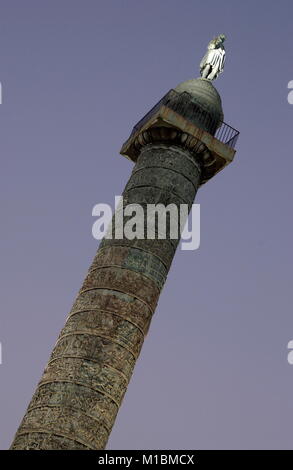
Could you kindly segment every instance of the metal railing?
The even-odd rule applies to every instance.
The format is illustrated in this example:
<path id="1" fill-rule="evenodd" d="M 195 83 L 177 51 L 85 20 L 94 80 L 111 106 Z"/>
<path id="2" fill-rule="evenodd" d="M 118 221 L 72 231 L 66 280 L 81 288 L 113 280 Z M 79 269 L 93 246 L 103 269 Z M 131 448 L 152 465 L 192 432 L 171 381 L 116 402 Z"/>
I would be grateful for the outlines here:
<path id="1" fill-rule="evenodd" d="M 220 126 L 216 131 L 214 135 L 215 138 L 223 143 L 229 147 L 233 149 L 235 148 L 239 135 L 239 131 L 238 131 L 229 125 L 224 122 L 221 122 Z"/>
<path id="2" fill-rule="evenodd" d="M 179 93 L 172 89 L 168 93 L 161 98 L 161 99 L 134 127 L 132 131 L 131 136 L 140 130 L 144 125 L 160 108 L 163 104 L 179 114 L 183 115 L 186 119 L 196 123 L 199 128 L 208 132 L 224 144 L 231 148 L 235 148 L 239 134 L 237 130 L 226 123 L 212 117 L 210 113 L 198 103 L 196 102 L 194 97 L 188 92 Z"/>

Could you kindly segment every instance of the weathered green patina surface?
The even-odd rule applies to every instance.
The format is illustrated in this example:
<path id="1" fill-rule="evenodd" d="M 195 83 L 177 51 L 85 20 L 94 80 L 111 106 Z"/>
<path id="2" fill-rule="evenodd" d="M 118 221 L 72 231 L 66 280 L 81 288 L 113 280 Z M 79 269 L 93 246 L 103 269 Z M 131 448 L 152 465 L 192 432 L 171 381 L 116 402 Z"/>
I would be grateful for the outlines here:
<path id="1" fill-rule="evenodd" d="M 57 341 L 39 384 L 10 449 L 69 449 L 104 449 L 131 377 L 136 360 L 139 354 L 169 270 L 179 239 L 130 239 L 124 238 L 118 239 L 104 239 L 101 244 Z M 202 169 L 210 151 L 196 136 L 188 133 L 188 122 L 181 116 L 181 126 L 153 127 L 144 126 L 143 134 L 139 133 L 125 146 L 136 155 L 136 162 L 131 176 L 123 193 L 124 205 L 138 203 L 143 207 L 147 219 L 147 204 L 179 205 L 186 203 L 190 209 L 198 188 L 202 182 Z"/>

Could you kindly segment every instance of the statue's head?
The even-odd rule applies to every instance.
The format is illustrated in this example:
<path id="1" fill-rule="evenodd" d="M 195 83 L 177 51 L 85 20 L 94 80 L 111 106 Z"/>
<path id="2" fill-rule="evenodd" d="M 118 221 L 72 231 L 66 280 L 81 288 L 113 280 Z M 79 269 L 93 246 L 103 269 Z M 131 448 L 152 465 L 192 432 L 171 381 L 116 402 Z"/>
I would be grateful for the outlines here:
<path id="1" fill-rule="evenodd" d="M 226 37 L 224 34 L 220 34 L 218 37 L 221 42 L 223 43 L 225 41 Z"/>

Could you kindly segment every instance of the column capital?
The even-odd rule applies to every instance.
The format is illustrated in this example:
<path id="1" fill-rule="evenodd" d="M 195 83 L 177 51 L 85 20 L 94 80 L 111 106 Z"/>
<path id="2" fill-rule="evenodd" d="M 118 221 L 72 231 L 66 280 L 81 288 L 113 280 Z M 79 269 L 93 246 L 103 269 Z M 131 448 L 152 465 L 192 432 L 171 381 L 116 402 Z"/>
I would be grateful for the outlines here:
<path id="1" fill-rule="evenodd" d="M 201 184 L 206 182 L 233 160 L 235 153 L 234 148 L 239 132 L 222 121 L 221 101 L 218 92 L 211 93 L 210 87 L 214 88 L 209 82 L 207 91 L 206 84 L 198 86 L 198 82 L 208 82 L 202 79 L 186 81 L 186 86 L 179 85 L 176 90 L 171 90 L 135 125 L 130 136 L 121 148 L 120 153 L 135 163 L 142 147 L 151 143 L 164 142 L 170 144 L 182 146 L 194 154 L 202 169 L 202 177 Z M 196 96 L 195 89 L 202 91 Z"/>

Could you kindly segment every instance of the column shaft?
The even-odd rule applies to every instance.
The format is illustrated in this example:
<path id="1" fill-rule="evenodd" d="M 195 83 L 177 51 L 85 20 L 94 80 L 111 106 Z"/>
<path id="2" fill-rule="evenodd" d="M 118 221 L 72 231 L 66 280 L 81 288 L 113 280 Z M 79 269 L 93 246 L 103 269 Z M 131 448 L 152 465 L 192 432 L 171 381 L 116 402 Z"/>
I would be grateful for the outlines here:
<path id="1" fill-rule="evenodd" d="M 156 240 L 138 239 L 131 240 L 125 238 L 103 240 L 70 312 L 65 325 L 59 336 L 48 363 L 10 449 L 72 449 L 101 449 L 105 447 L 147 332 L 179 240 L 165 239 Z M 196 154 L 185 148 L 161 141 L 143 146 L 123 195 L 125 205 L 134 203 L 143 205 L 145 212 L 147 204 L 187 204 L 191 207 L 200 182 L 200 168 L 196 158 Z"/>

